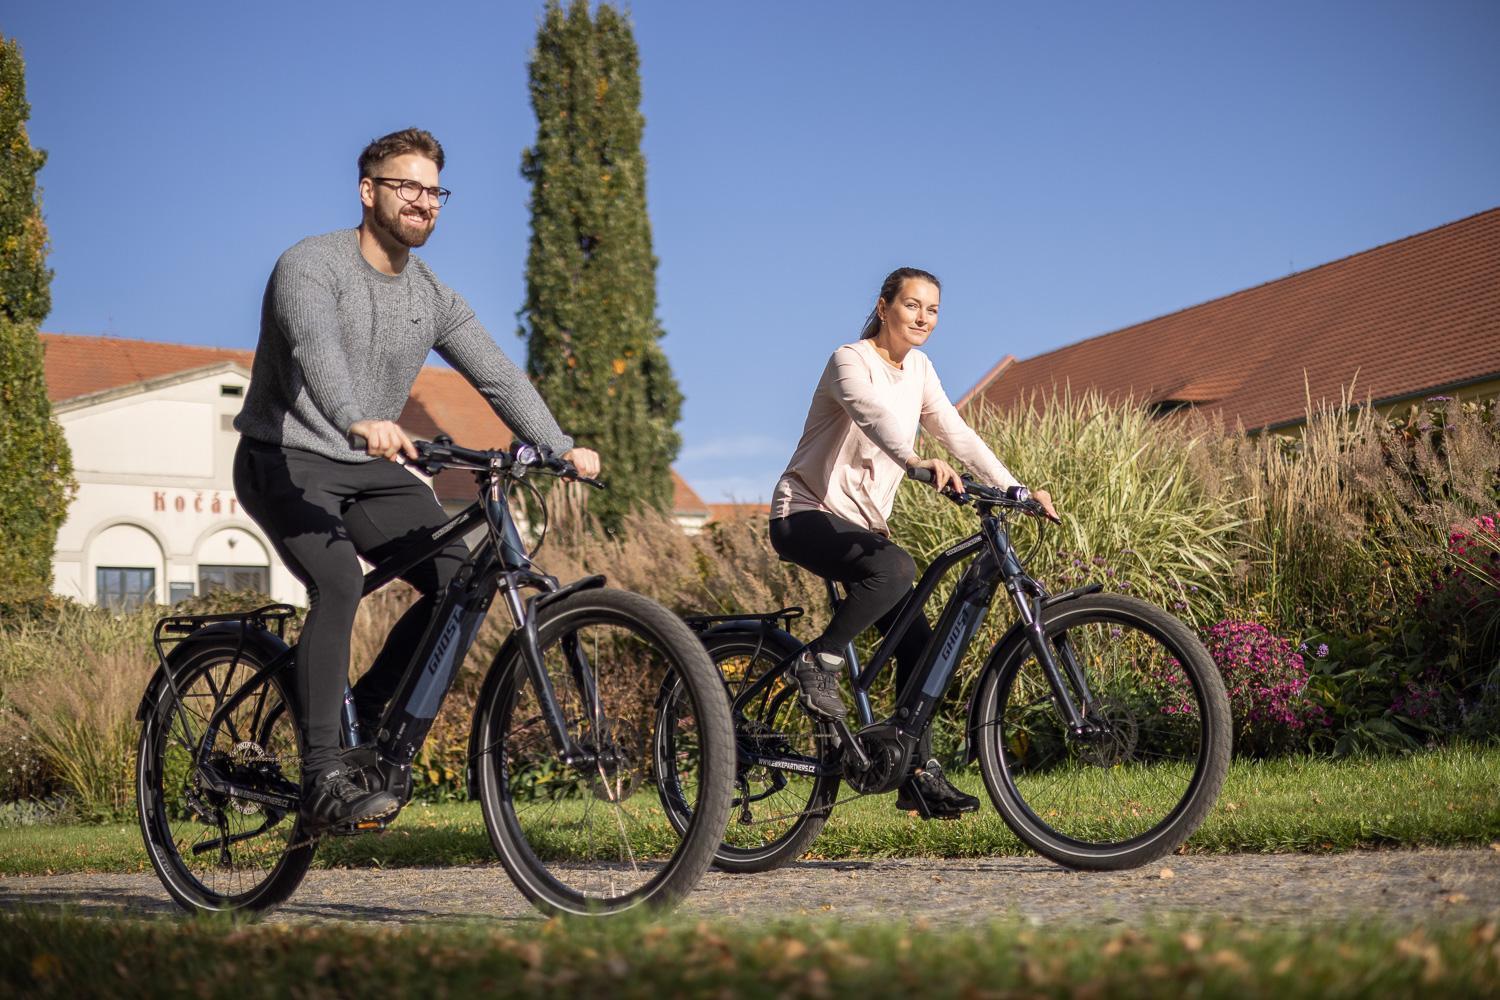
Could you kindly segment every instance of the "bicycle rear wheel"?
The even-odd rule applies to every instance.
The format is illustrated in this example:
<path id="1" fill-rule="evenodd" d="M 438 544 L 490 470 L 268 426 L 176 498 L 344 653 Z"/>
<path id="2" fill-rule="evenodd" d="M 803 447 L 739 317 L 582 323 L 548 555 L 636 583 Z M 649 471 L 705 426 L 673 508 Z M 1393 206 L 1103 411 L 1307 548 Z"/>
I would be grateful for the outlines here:
<path id="1" fill-rule="evenodd" d="M 802 706 L 790 680 L 777 680 L 733 713 L 738 754 L 729 822 L 714 858 L 715 867 L 738 873 L 762 872 L 782 866 L 801 857 L 823 829 L 838 793 L 838 758 L 832 726 L 811 717 Z M 728 632 L 704 636 L 703 641 L 727 689 L 732 702 L 755 681 L 799 650 L 801 646 L 784 633 Z M 666 762 L 675 759 L 673 720 L 678 710 L 680 686 L 664 691 L 659 703 L 659 774 L 665 783 L 661 791 L 675 825 L 683 828 L 690 817 L 671 788 L 673 770 Z"/>
<path id="2" fill-rule="evenodd" d="M 694 887 L 708 866 L 725 827 L 733 778 L 734 742 L 725 693 L 704 650 L 683 622 L 657 603 L 634 593 L 602 589 L 577 592 L 546 607 L 538 614 L 537 635 L 544 668 L 568 733 L 583 755 L 569 762 L 559 754 L 519 649 L 493 667 L 503 672 L 475 717 L 481 750 L 476 764 L 479 799 L 492 842 L 519 889 L 543 911 L 604 916 L 643 905 L 670 906 Z M 675 720 L 679 793 L 691 810 L 691 821 L 681 830 L 671 822 L 655 786 L 656 698 L 668 676 L 681 677 L 684 712 Z"/>
<path id="3" fill-rule="evenodd" d="M 300 885 L 315 849 L 300 832 L 297 811 L 213 790 L 208 772 L 241 788 L 294 798 L 299 794 L 302 752 L 301 736 L 279 674 L 268 678 L 226 718 L 201 757 L 195 757 L 212 715 L 263 665 L 251 649 L 237 651 L 235 641 L 192 649 L 172 665 L 181 699 L 166 684 L 147 710 L 137 750 L 137 813 L 149 859 L 172 899 L 189 912 L 262 911 L 283 902 Z M 209 772 L 193 763 L 201 760 Z"/>
<path id="4" fill-rule="evenodd" d="M 1061 864 L 1078 869 L 1113 870 L 1136 867 L 1175 850 L 1198 827 L 1215 802 L 1229 762 L 1231 738 L 1229 705 L 1222 680 L 1206 650 L 1184 625 L 1166 612 L 1136 599 L 1115 595 L 1088 595 L 1044 611 L 1044 629 L 1060 663 L 1070 654 L 1080 669 L 1091 694 L 1090 732 L 1073 734 L 1055 705 L 1045 676 L 1024 634 L 998 648 L 979 688 L 977 745 L 985 785 L 1002 817 L 1028 846 Z M 1069 691 L 1080 710 L 1087 700 L 1072 683 Z"/>

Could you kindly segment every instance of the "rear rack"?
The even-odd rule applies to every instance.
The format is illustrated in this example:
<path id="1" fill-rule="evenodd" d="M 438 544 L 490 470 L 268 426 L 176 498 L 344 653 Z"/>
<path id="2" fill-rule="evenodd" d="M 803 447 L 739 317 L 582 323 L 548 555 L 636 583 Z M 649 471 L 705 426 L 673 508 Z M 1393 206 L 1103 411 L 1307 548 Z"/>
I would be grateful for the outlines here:
<path id="1" fill-rule="evenodd" d="M 158 620 L 153 632 L 153 644 L 160 660 L 165 664 L 167 646 L 174 645 L 190 635 L 209 625 L 224 623 L 238 623 L 246 629 L 261 629 L 274 632 L 278 637 L 285 639 L 286 620 L 297 613 L 296 607 L 276 602 L 250 611 L 197 615 L 183 615 L 169 616 Z"/>
<path id="2" fill-rule="evenodd" d="M 754 625 L 763 627 L 774 626 L 780 619 L 783 628 L 789 631 L 791 621 L 804 615 L 804 609 L 799 606 L 789 606 L 772 612 L 717 615 L 696 615 L 683 617 L 684 622 L 695 631 L 702 631 L 713 625 L 727 623 L 740 623 L 747 626 Z"/>

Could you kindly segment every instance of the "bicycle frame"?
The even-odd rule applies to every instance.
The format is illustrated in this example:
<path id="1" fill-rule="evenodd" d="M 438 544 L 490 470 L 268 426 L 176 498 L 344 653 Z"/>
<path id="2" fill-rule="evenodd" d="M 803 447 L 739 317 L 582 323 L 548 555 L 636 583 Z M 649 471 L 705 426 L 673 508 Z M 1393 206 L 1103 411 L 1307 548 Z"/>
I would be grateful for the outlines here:
<path id="1" fill-rule="evenodd" d="M 1062 713 L 1075 736 L 1091 732 L 1094 700 L 1067 637 L 1048 643 L 1042 625 L 1042 605 L 1098 587 L 1080 589 L 1050 598 L 1044 587 L 1025 572 L 1011 542 L 1004 510 L 982 512 L 980 530 L 938 554 L 927 567 L 867 666 L 861 668 L 852 643 L 845 650 L 860 728 L 894 724 L 903 741 L 915 746 L 951 686 L 956 667 L 967 653 L 1001 585 L 1006 590 Z M 945 606 L 933 635 L 904 691 L 898 692 L 894 713 L 884 720 L 875 720 L 868 693 L 892 658 L 895 650 L 942 580 L 955 567 L 971 557 Z M 780 678 L 787 661 L 778 662 L 736 696 L 732 704 L 736 716 Z M 813 770 L 807 761 L 756 756 L 759 764 L 803 772 Z M 827 584 L 831 601 L 837 606 L 838 598 L 832 583 Z M 848 728 L 838 722 L 841 737 Z"/>
<path id="2" fill-rule="evenodd" d="M 362 596 L 367 596 L 482 525 L 486 533 L 474 544 L 442 596 L 393 697 L 376 728 L 375 743 L 384 762 L 407 766 L 419 751 L 496 594 L 501 591 L 550 735 L 564 763 L 572 764 L 588 757 L 569 733 L 539 652 L 534 614 L 543 605 L 575 591 L 603 585 L 603 576 L 587 577 L 563 587 L 556 578 L 536 571 L 530 563 L 501 484 L 506 463 L 496 456 L 485 470 L 476 470 L 481 497 L 437 529 L 381 562 L 365 575 Z M 255 672 L 212 715 L 199 742 L 197 764 L 231 714 L 262 688 L 261 682 L 292 665 L 294 652 L 291 648 Z M 598 717 L 590 666 L 578 644 L 568 644 L 566 651 L 590 718 Z M 359 729 L 346 692 L 343 726 L 348 747 L 362 746 Z M 273 801 L 258 792 L 250 797 L 288 808 L 296 807 L 296 800 Z M 541 592 L 523 600 L 521 589 L 535 588 Z M 252 790 L 235 787 L 234 794 L 243 796 Z M 175 681 L 167 670 L 167 680 L 176 691 Z"/>

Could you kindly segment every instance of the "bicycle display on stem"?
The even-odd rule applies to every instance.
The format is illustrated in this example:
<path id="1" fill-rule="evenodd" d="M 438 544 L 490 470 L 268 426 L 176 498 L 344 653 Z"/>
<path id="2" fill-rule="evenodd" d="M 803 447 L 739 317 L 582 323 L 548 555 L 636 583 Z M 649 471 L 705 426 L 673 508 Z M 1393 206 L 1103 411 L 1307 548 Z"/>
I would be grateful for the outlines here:
<path id="1" fill-rule="evenodd" d="M 964 479 L 965 492 L 944 494 L 978 514 L 980 530 L 936 555 L 867 666 L 861 667 L 852 645 L 845 651 L 858 725 L 812 715 L 802 706 L 787 668 L 804 646 L 788 631 L 803 609 L 688 618 L 718 666 L 731 702 L 739 754 L 730 822 L 715 862 L 730 871 L 763 871 L 788 863 L 807 851 L 837 803 L 841 783 L 860 796 L 891 792 L 909 776 L 912 754 L 934 717 L 1000 589 L 1005 591 L 1018 619 L 989 652 L 980 670 L 965 722 L 965 758 L 978 763 L 989 798 L 1005 822 L 1030 848 L 1070 868 L 1104 870 L 1141 866 L 1178 848 L 1202 822 L 1218 796 L 1230 757 L 1231 721 L 1223 680 L 1202 644 L 1185 625 L 1160 607 L 1092 585 L 1052 595 L 1026 571 L 1009 535 L 1011 516 L 1045 517 L 1045 509 L 1023 490 L 1001 491 Z M 946 575 L 966 561 L 928 645 L 889 717 L 875 718 L 869 695 L 905 633 Z M 686 774 L 679 795 L 672 772 L 660 768 L 666 799 L 680 804 L 691 784 Z M 688 829 L 693 813 L 680 805 L 670 812 L 677 829 Z M 663 704 L 688 691 L 686 683 L 663 691 Z M 674 727 L 664 722 L 656 732 L 669 739 Z"/>
<path id="2" fill-rule="evenodd" d="M 438 605 L 397 692 L 372 732 L 362 732 L 347 695 L 343 723 L 344 759 L 404 805 L 411 795 L 410 770 L 497 593 L 513 626 L 483 679 L 471 729 L 467 780 L 499 857 L 522 894 L 546 912 L 601 914 L 675 902 L 699 881 L 723 835 L 734 781 L 734 740 L 725 693 L 706 651 L 682 620 L 645 596 L 605 587 L 602 575 L 562 584 L 533 565 L 510 511 L 508 489 L 537 474 L 581 479 L 570 465 L 523 444 L 497 451 L 466 449 L 440 438 L 418 443 L 417 467 L 430 476 L 446 468 L 473 472 L 478 498 L 439 529 L 371 569 L 363 583 L 366 596 L 460 537 L 479 536 Z M 161 664 L 143 697 L 136 781 L 139 821 L 151 862 L 174 901 L 193 912 L 267 909 L 287 899 L 301 882 L 317 846 L 299 814 L 303 736 L 289 697 L 294 653 L 284 639 L 290 605 L 272 605 L 239 614 L 164 617 L 153 634 Z M 669 680 L 676 694 L 671 735 L 674 800 L 669 803 L 654 781 L 658 690 Z M 394 816 L 331 831 L 349 835 L 386 826 Z"/>

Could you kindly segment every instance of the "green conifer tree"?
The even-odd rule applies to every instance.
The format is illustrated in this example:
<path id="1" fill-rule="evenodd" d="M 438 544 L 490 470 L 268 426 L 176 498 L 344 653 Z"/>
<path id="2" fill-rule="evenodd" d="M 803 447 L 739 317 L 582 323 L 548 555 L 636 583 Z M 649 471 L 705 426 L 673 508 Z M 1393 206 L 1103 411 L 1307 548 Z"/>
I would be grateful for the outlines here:
<path id="1" fill-rule="evenodd" d="M 535 144 L 523 154 L 522 175 L 531 182 L 532 231 L 526 272 L 527 291 L 520 334 L 528 338 L 528 370 L 564 429 L 602 455 L 610 490 L 590 497 L 590 510 L 613 528 L 626 511 L 644 506 L 668 510 L 673 494 L 670 467 L 681 443 L 674 429 L 683 401 L 658 340 L 664 335 L 656 315 L 655 269 L 645 192 L 645 162 L 640 149 L 644 120 L 640 112 L 639 57 L 628 19 L 606 2 L 591 16 L 587 0 L 574 0 L 565 12 L 557 0 L 548 0 L 530 65 L 531 101 L 539 123 Z"/>
<path id="2" fill-rule="evenodd" d="M 57 534 L 72 492 L 71 457 L 62 430 L 53 417 L 45 380 L 39 326 L 50 310 L 50 271 L 45 265 L 47 238 L 35 178 L 46 159 L 44 152 L 32 148 L 25 126 L 31 110 L 25 98 L 24 63 L 17 42 L 0 38 L 0 539 L 0 604 L 24 602 L 46 596 L 51 589 L 51 562 Z"/>

